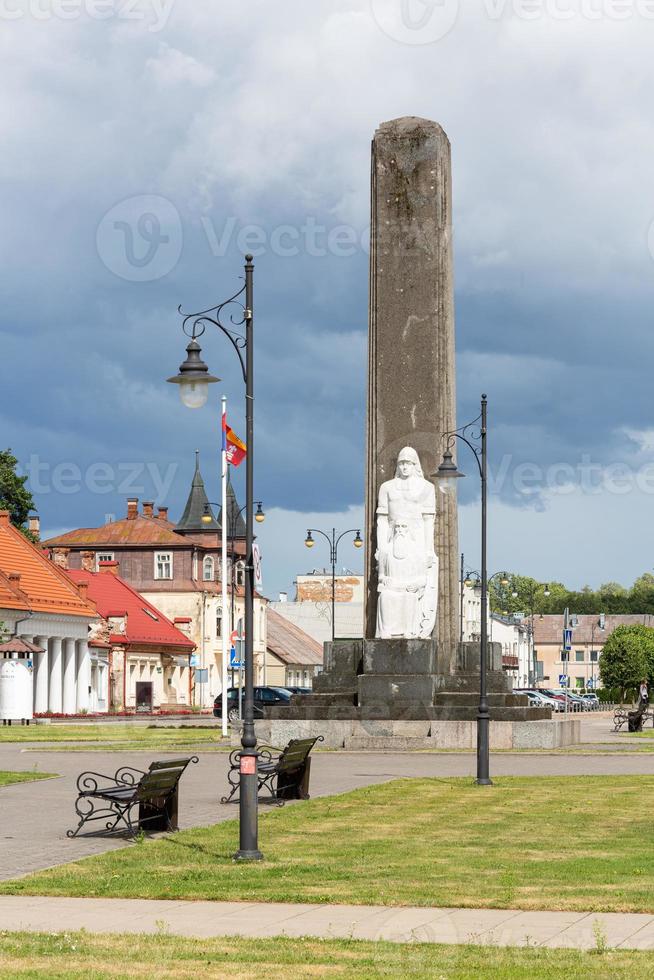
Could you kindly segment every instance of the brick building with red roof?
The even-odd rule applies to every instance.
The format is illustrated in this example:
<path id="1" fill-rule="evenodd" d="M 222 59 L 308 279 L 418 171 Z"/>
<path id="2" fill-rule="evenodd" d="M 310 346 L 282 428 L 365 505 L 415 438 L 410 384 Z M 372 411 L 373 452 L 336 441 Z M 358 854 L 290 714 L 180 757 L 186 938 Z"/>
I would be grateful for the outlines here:
<path id="1" fill-rule="evenodd" d="M 67 574 L 77 586 L 84 585 L 102 618 L 89 641 L 91 647 L 108 649 L 110 681 L 109 697 L 111 710 L 172 710 L 188 708 L 191 703 L 192 684 L 190 658 L 196 645 L 160 611 L 117 574 L 118 562 L 100 562 L 100 572 L 94 572 L 83 569 L 70 569 Z"/>
<path id="2" fill-rule="evenodd" d="M 244 613 L 244 577 L 245 523 L 231 481 L 227 488 L 228 586 L 228 623 L 222 623 L 221 568 L 222 514 L 215 515 L 207 496 L 196 453 L 195 469 L 187 502 L 180 520 L 175 524 L 168 518 L 168 509 L 145 500 L 140 507 L 137 497 L 128 499 L 126 516 L 95 528 L 78 528 L 43 542 L 54 562 L 64 569 L 98 571 L 104 561 L 118 562 L 118 575 L 175 623 L 182 624 L 196 646 L 195 666 L 207 672 L 199 675 L 203 682 L 194 685 L 193 703 L 209 707 L 222 688 L 221 666 L 223 630 L 229 638 L 234 630 L 241 636 Z M 266 599 L 256 593 L 254 605 L 254 641 L 255 683 L 262 683 L 266 670 Z M 227 677 L 227 687 L 233 682 L 233 677 Z"/>

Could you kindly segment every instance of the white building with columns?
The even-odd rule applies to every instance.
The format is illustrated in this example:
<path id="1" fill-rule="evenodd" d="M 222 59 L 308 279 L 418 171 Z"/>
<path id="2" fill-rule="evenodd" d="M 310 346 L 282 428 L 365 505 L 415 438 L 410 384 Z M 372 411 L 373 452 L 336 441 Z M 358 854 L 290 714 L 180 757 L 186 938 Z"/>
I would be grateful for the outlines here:
<path id="1" fill-rule="evenodd" d="M 51 562 L 39 547 L 31 543 L 10 522 L 9 511 L 0 511 L 0 632 L 3 637 L 18 636 L 30 641 L 44 651 L 36 655 L 32 666 L 34 714 L 72 715 L 94 711 L 105 711 L 108 707 L 108 667 L 106 653 L 101 650 L 91 651 L 88 644 L 90 626 L 98 619 L 95 607 L 87 598 L 87 586 L 77 586 Z"/>

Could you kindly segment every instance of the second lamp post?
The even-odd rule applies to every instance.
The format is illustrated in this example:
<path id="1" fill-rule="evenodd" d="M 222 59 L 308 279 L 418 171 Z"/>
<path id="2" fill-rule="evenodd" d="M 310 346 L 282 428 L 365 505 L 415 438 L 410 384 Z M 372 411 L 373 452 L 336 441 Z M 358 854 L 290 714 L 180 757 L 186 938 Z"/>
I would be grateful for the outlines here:
<path id="1" fill-rule="evenodd" d="M 351 533 L 356 535 L 353 543 L 355 547 L 360 548 L 364 545 L 360 535 L 360 530 L 356 529 L 350 529 L 341 533 L 337 538 L 336 535 L 336 530 L 332 528 L 332 533 L 331 537 L 326 533 L 319 529 L 308 529 L 305 541 L 305 546 L 310 549 L 314 546 L 315 542 L 312 536 L 315 533 L 322 535 L 327 541 L 330 547 L 330 559 L 332 572 L 331 591 L 331 604 L 332 614 L 331 618 L 332 634 L 332 642 L 335 638 L 335 572 L 337 561 L 337 556 L 338 544 L 344 536 Z"/>
<path id="2" fill-rule="evenodd" d="M 481 483 L 481 602 L 480 681 L 479 703 L 477 719 L 477 785 L 492 785 L 489 770 L 489 725 L 490 719 L 487 688 L 488 625 L 487 618 L 487 412 L 487 396 L 483 394 L 481 400 L 481 413 L 475 420 L 459 429 L 445 434 L 446 443 L 442 461 L 435 475 L 440 480 L 444 491 L 453 490 L 457 479 L 465 475 L 458 470 L 451 451 L 457 439 L 466 444 L 471 450 L 478 466 Z"/>

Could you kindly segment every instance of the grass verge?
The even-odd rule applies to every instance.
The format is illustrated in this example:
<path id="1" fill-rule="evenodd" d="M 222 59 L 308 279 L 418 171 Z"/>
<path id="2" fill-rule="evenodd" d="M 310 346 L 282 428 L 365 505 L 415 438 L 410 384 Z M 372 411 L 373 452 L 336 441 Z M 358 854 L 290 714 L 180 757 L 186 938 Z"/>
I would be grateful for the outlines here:
<path id="1" fill-rule="evenodd" d="M 7 742 L 34 743 L 49 750 L 63 749 L 85 751 L 96 749 L 104 751 L 118 750 L 123 751 L 160 749 L 175 751 L 179 749 L 197 747 L 206 750 L 229 748 L 229 739 L 223 740 L 219 728 L 200 726 L 196 728 L 182 727 L 139 726 L 119 723 L 100 725 L 41 725 L 1 728 L 0 733 L 0 744 Z"/>
<path id="2" fill-rule="evenodd" d="M 45 779 L 50 778 L 55 778 L 57 774 L 32 771 L 0 771 L 0 787 L 10 785 L 16 783 Z"/>
<path id="3" fill-rule="evenodd" d="M 626 980 L 653 975 L 654 953 L 622 950 L 599 952 L 482 946 L 452 946 L 343 940 L 222 938 L 197 940 L 165 935 L 91 935 L 83 931 L 59 934 L 0 932 L 0 976 L 14 978 L 65 978 L 69 980 L 109 980 L 162 977 L 178 980 L 228 977 L 232 980 L 333 977 L 342 980 L 398 977 L 422 980 L 492 977 L 496 980 L 520 980 L 559 977 L 575 980 L 590 978 Z"/>
<path id="4" fill-rule="evenodd" d="M 236 821 L 184 831 L 0 884 L 1 893 L 56 895 L 439 906 L 646 912 L 654 910 L 654 844 L 651 831 L 651 813 L 654 806 L 654 776 L 499 778 L 493 787 L 479 788 L 468 779 L 405 779 L 262 813 L 259 842 L 266 858 L 263 863 L 243 866 L 232 861 L 238 838 Z"/>

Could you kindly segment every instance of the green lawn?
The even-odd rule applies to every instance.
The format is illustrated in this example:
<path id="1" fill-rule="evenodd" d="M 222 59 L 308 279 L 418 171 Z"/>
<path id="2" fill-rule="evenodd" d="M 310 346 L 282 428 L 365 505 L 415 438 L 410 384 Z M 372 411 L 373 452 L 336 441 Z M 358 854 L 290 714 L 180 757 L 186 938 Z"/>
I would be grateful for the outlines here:
<path id="1" fill-rule="evenodd" d="M 484 946 L 456 946 L 306 939 L 188 939 L 167 935 L 91 935 L 83 931 L 59 934 L 0 932 L 0 977 L 75 980 L 129 980 L 164 976 L 173 980 L 265 978 L 271 980 L 332 977 L 336 980 L 368 980 L 372 978 L 407 978 L 411 980 L 460 980 L 492 976 L 496 980 L 535 980 L 558 977 L 574 980 L 601 978 L 605 980 L 632 980 L 653 975 L 654 953 L 627 951 L 590 952 Z"/>
<path id="2" fill-rule="evenodd" d="M 56 774 L 33 771 L 0 771 L 0 787 L 10 785 L 16 783 L 45 779 L 50 778 L 54 778 Z"/>
<path id="3" fill-rule="evenodd" d="M 220 726 L 176 727 L 142 726 L 118 723 L 101 724 L 61 725 L 37 725 L 4 727 L 0 729 L 0 742 L 37 743 L 45 748 L 63 748 L 67 751 L 72 750 L 87 751 L 95 749 L 106 751 L 118 750 L 125 751 L 158 749 L 163 750 L 175 750 L 186 747 L 197 747 L 206 750 L 229 748 L 229 739 L 222 740 Z"/>
<path id="4" fill-rule="evenodd" d="M 493 787 L 480 788 L 467 779 L 406 779 L 366 788 L 339 796 L 317 799 L 262 814 L 259 830 L 265 863 L 241 866 L 230 859 L 237 846 L 237 827 L 234 820 L 163 837 L 0 884 L 0 892 L 18 894 L 273 901 L 611 911 L 654 911 L 654 838 L 652 834 L 654 776 L 499 778 Z"/>

